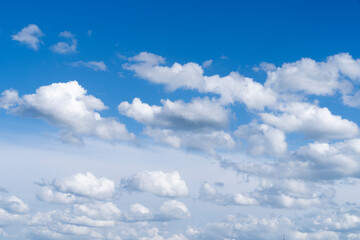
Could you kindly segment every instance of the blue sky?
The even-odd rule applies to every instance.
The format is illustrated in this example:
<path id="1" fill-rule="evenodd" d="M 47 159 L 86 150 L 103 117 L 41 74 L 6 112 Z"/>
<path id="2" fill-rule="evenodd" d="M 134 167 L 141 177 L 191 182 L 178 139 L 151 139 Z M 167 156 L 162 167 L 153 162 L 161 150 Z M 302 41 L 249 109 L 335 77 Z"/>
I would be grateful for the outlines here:
<path id="1" fill-rule="evenodd" d="M 109 240 L 132 239 L 175 240 L 196 239 L 281 239 L 284 234 L 290 239 L 360 239 L 359 181 L 360 175 L 360 114 L 360 33 L 360 1 L 250 1 L 45 1 L 8 1 L 0 5 L 0 121 L 0 239 L 100 239 Z"/>

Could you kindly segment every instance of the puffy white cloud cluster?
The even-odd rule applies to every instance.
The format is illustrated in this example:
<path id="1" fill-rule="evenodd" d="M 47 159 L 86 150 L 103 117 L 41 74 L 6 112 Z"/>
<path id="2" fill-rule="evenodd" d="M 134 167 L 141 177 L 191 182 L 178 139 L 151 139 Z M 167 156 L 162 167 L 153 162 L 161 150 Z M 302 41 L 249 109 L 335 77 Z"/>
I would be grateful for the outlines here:
<path id="1" fill-rule="evenodd" d="M 276 208 L 299 209 L 306 209 L 322 205 L 323 206 L 329 205 L 334 195 L 334 190 L 326 188 L 322 188 L 315 185 L 299 180 L 288 179 L 284 180 L 278 181 L 263 180 L 255 190 L 245 193 L 233 193 L 223 194 L 217 191 L 215 187 L 206 182 L 203 183 L 199 191 L 199 199 L 205 201 L 212 202 L 218 205 L 256 205 L 265 207 Z"/>
<path id="2" fill-rule="evenodd" d="M 222 194 L 217 191 L 213 186 L 206 182 L 204 182 L 201 186 L 199 192 L 199 199 L 205 201 L 214 202 L 215 204 L 222 205 L 254 205 L 258 204 L 256 199 L 250 196 L 249 195 L 249 194 L 245 195 L 240 193 L 232 194 Z"/>
<path id="3" fill-rule="evenodd" d="M 31 48 L 35 50 L 35 51 L 38 50 L 42 41 L 41 42 L 41 37 L 45 36 L 44 35 L 43 33 L 37 25 L 33 24 L 29 24 L 28 26 L 24 27 L 21 31 L 14 35 L 12 35 L 12 39 L 26 45 Z"/>
<path id="4" fill-rule="evenodd" d="M 9 195 L 11 196 L 1 197 L 0 198 L 0 207 L 8 212 L 12 214 L 24 214 L 28 212 L 29 212 L 30 209 L 28 205 L 21 199 L 13 195 Z"/>
<path id="5" fill-rule="evenodd" d="M 112 198 L 115 192 L 115 183 L 111 180 L 104 177 L 98 178 L 89 172 L 84 173 L 79 173 L 69 176 L 61 178 L 54 179 L 53 183 L 45 182 L 39 183 L 39 185 L 43 185 L 42 190 L 37 194 L 38 199 L 47 202 L 52 203 L 56 203 L 67 204 L 74 203 L 79 197 L 82 198 L 82 197 L 101 200 L 104 200 Z"/>
<path id="6" fill-rule="evenodd" d="M 132 103 L 126 102 L 119 103 L 118 109 L 120 113 L 132 118 L 146 126 L 143 133 L 151 137 L 160 142 L 165 143 L 177 148 L 182 147 L 197 149 L 210 152 L 215 148 L 230 148 L 234 146 L 234 141 L 230 134 L 222 130 L 228 125 L 228 120 L 229 110 L 223 107 L 218 101 L 207 98 L 202 99 L 198 98 L 194 98 L 191 102 L 186 103 L 181 100 L 176 101 L 166 100 L 161 101 L 163 106 L 150 105 L 143 103 L 140 99 L 135 98 Z"/>
<path id="7" fill-rule="evenodd" d="M 161 206 L 159 210 L 160 212 L 161 218 L 168 219 L 183 219 L 188 218 L 190 217 L 190 213 L 188 209 L 185 204 L 176 200 L 171 200 L 164 202 Z"/>
<path id="8" fill-rule="evenodd" d="M 160 84 L 164 84 L 168 90 L 173 91 L 179 88 L 189 89 L 193 89 L 203 93 L 212 93 L 220 95 L 222 104 L 231 103 L 236 101 L 243 103 L 250 109 L 258 109 L 260 110 L 267 106 L 275 105 L 276 96 L 271 89 L 267 88 L 251 79 L 234 72 L 233 72 L 223 78 L 218 75 L 208 76 L 204 76 L 204 69 L 199 65 L 192 62 L 184 64 L 174 63 L 171 67 L 160 65 L 166 62 L 163 57 L 151 53 L 143 52 L 129 59 L 132 63 L 125 64 L 123 68 L 133 71 L 140 77 L 154 83 Z"/>
<path id="9" fill-rule="evenodd" d="M 333 144 L 326 143 L 314 142 L 302 147 L 294 153 L 297 159 L 303 162 L 308 163 L 309 169 L 311 169 L 312 177 L 314 178 L 331 180 L 332 179 L 338 179 L 350 177 L 360 178 L 360 139 L 356 138 L 357 139 L 352 139 L 341 142 L 331 143 Z"/>
<path id="10" fill-rule="evenodd" d="M 75 81 L 71 81 L 66 83 L 56 83 L 38 88 L 34 94 L 28 94 L 18 98 L 16 90 L 8 90 L 3 93 L 0 102 L 2 108 L 7 109 L 11 113 L 23 116 L 44 119 L 52 125 L 64 129 L 73 134 L 78 138 L 82 135 L 86 135 L 95 136 L 107 140 L 130 140 L 134 139 L 134 135 L 128 132 L 125 126 L 112 118 L 103 118 L 97 111 L 108 109 L 101 100 L 91 95 L 88 95 L 86 90 Z M 64 138 L 65 141 L 70 138 Z"/>
<path id="11" fill-rule="evenodd" d="M 281 155 L 285 154 L 287 150 L 287 146 L 286 137 L 284 132 L 280 130 L 265 124 L 257 124 L 256 122 L 252 122 L 247 125 L 238 126 L 240 127 L 234 132 L 234 135 L 241 139 L 245 140 L 247 144 L 247 148 L 249 153 L 256 156 L 267 154 L 272 155 Z"/>
<path id="12" fill-rule="evenodd" d="M 322 95 L 332 95 L 335 91 L 339 90 L 345 93 L 350 90 L 348 80 L 355 81 L 359 81 L 360 77 L 360 59 L 354 59 L 347 53 L 342 53 L 328 57 L 325 62 L 317 62 L 314 60 L 307 58 L 303 58 L 300 60 L 293 63 L 284 63 L 282 66 L 275 69 L 267 69 L 268 78 L 265 85 L 279 92 L 296 92 L 300 91 L 307 94 Z"/>
<path id="13" fill-rule="evenodd" d="M 276 107 L 277 113 L 272 112 L 268 113 L 260 113 L 262 120 L 266 123 L 287 132 L 299 132 L 311 139 L 320 139 L 324 140 L 331 139 L 338 139 L 349 138 L 357 136 L 359 132 L 359 128 L 354 122 L 344 119 L 340 116 L 332 114 L 328 108 L 322 108 L 316 105 L 302 102 L 291 102 L 282 104 Z"/>
<path id="14" fill-rule="evenodd" d="M 160 171 L 142 171 L 144 172 L 139 172 L 134 175 L 127 178 L 122 178 L 122 186 L 130 191 L 141 191 L 151 193 L 163 197 L 184 197 L 188 195 L 188 189 L 185 181 L 183 180 L 178 172 L 168 172 L 168 173 Z"/>
<path id="15" fill-rule="evenodd" d="M 193 99 L 190 103 L 185 103 L 181 100 L 176 101 L 166 100 L 162 100 L 161 102 L 163 106 L 157 106 L 155 105 L 151 106 L 142 102 L 139 98 L 135 98 L 132 103 L 126 102 L 119 103 L 118 109 L 120 113 L 135 119 L 137 121 L 152 127 L 158 127 L 172 129 L 183 129 L 187 130 L 206 129 L 223 129 L 227 124 L 229 111 L 221 106 L 219 102 L 206 98 L 202 99 L 198 98 Z"/>

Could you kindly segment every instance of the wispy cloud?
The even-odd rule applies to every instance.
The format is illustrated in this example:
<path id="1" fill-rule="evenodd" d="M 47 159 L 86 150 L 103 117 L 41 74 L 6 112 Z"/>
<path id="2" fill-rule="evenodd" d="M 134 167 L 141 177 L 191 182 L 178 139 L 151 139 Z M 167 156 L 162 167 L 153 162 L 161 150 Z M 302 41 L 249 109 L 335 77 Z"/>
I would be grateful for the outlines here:
<path id="1" fill-rule="evenodd" d="M 21 43 L 28 46 L 36 51 L 40 48 L 41 39 L 39 39 L 45 35 L 43 33 L 37 25 L 33 24 L 29 24 L 28 26 L 23 28 L 21 31 L 14 35 L 12 35 L 12 39 Z"/>
<path id="2" fill-rule="evenodd" d="M 102 61 L 90 61 L 86 62 L 82 61 L 79 61 L 71 63 L 71 66 L 76 67 L 84 67 L 89 68 L 95 71 L 107 71 L 107 67 L 105 63 Z"/>

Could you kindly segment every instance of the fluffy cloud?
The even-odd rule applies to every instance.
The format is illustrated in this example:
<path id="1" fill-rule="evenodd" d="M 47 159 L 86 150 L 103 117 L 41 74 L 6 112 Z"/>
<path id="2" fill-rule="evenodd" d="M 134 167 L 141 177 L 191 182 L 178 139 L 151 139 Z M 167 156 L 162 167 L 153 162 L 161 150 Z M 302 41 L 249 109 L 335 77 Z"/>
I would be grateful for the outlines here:
<path id="1" fill-rule="evenodd" d="M 360 178 L 360 169 L 359 158 L 360 152 L 359 148 L 360 140 L 357 138 L 340 142 L 330 143 L 324 143 L 318 142 L 310 143 L 296 150 L 290 155 L 288 159 L 281 161 L 277 160 L 271 161 L 260 161 L 256 162 L 252 161 L 242 161 L 236 162 L 226 159 L 219 159 L 220 165 L 226 169 L 232 169 L 239 173 L 247 174 L 264 178 L 273 179 L 296 179 L 315 182 L 324 182 L 348 178 Z"/>
<path id="2" fill-rule="evenodd" d="M 178 101 L 162 100 L 163 106 L 150 105 L 143 103 L 140 99 L 135 98 L 132 103 L 126 102 L 119 103 L 118 109 L 120 113 L 135 119 L 137 121 L 146 125 L 143 133 L 153 138 L 157 141 L 168 144 L 177 148 L 184 147 L 190 149 L 196 149 L 208 152 L 214 153 L 214 148 L 231 148 L 235 145 L 232 136 L 220 129 L 227 127 L 229 111 L 222 106 L 219 102 L 206 98 L 202 99 L 198 98 L 193 99 L 190 103 L 185 103 L 180 100 Z"/>
<path id="3" fill-rule="evenodd" d="M 99 199 L 107 199 L 113 196 L 115 190 L 115 186 L 114 181 L 108 179 L 103 177 L 98 178 L 88 172 L 84 174 L 80 173 L 74 174 L 74 175 L 62 178 L 55 179 L 52 184 L 55 189 L 60 192 L 73 194 L 81 196 Z"/>
<path id="4" fill-rule="evenodd" d="M 272 127 L 265 124 L 257 124 L 256 122 L 252 122 L 251 124 L 245 125 L 240 126 L 234 133 L 236 137 L 246 140 L 247 144 L 248 152 L 253 155 L 257 156 L 265 154 L 276 155 L 281 155 L 287 152 L 287 148 L 286 137 L 283 131 Z"/>
<path id="5" fill-rule="evenodd" d="M 20 100 L 19 95 L 18 97 L 18 92 L 14 90 L 6 90 L 1 94 L 0 101 L 0 108 L 7 109 L 8 109 L 18 104 Z"/>
<path id="6" fill-rule="evenodd" d="M 26 45 L 31 48 L 35 50 L 35 51 L 38 50 L 41 42 L 40 38 L 44 35 L 38 26 L 34 24 L 29 24 L 28 26 L 23 28 L 21 31 L 16 34 L 12 36 L 12 39 Z"/>
<path id="7" fill-rule="evenodd" d="M 69 204 L 75 202 L 76 198 L 76 196 L 70 193 L 67 193 L 59 192 L 48 186 L 44 186 L 41 190 L 37 195 L 37 198 L 42 201 L 52 203 Z"/>
<path id="8" fill-rule="evenodd" d="M 10 213 L 17 214 L 22 214 L 27 213 L 30 209 L 29 207 L 24 201 L 17 197 L 13 195 L 10 196 L 2 198 L 0 198 L 0 207 L 1 207 Z"/>
<path id="9" fill-rule="evenodd" d="M 282 114 L 270 113 L 261 113 L 260 116 L 265 123 L 273 126 L 286 132 L 300 132 L 310 139 L 336 139 L 349 138 L 357 136 L 359 132 L 358 126 L 354 122 L 344 119 L 340 116 L 332 114 L 328 108 L 320 108 L 319 106 L 302 102 L 292 102 L 279 105 L 276 109 Z"/>
<path id="10" fill-rule="evenodd" d="M 138 203 L 134 203 L 136 204 L 131 204 L 129 208 L 129 212 L 125 215 L 125 220 L 128 221 L 140 221 L 149 220 L 153 219 L 153 215 L 149 209 L 142 205 Z"/>
<path id="11" fill-rule="evenodd" d="M 247 194 L 235 193 L 237 194 L 222 194 L 218 192 L 215 188 L 208 183 L 204 182 L 201 187 L 199 191 L 199 199 L 203 201 L 213 202 L 213 203 L 226 206 L 227 205 L 254 205 L 258 204 L 256 199 L 252 197 Z"/>
<path id="12" fill-rule="evenodd" d="M 302 147 L 294 153 L 297 159 L 304 162 L 309 162 L 309 168 L 310 168 L 314 178 L 316 177 L 320 179 L 337 179 L 349 177 L 353 177 L 360 178 L 360 139 L 353 139 L 331 144 L 327 143 L 321 143 L 315 142 Z"/>
<path id="13" fill-rule="evenodd" d="M 107 71 L 107 67 L 105 63 L 102 61 L 90 61 L 86 62 L 82 61 L 79 61 L 71 63 L 71 66 L 75 67 L 79 67 L 83 66 L 84 67 L 89 68 L 95 71 Z"/>
<path id="14" fill-rule="evenodd" d="M 110 140 L 130 140 L 134 139 L 134 135 L 128 132 L 125 126 L 112 118 L 104 118 L 97 112 L 107 108 L 100 99 L 96 98 L 92 95 L 88 95 L 86 90 L 79 85 L 77 81 L 73 81 L 65 83 L 56 83 L 38 88 L 34 94 L 25 95 L 20 98 L 16 97 L 16 92 L 12 91 L 4 92 L 0 101 L 2 107 L 9 110 L 11 113 L 24 116 L 44 119 L 51 124 L 76 134 L 82 134 L 96 136 L 103 139 Z"/>
<path id="15" fill-rule="evenodd" d="M 212 202 L 218 205 L 257 205 L 265 207 L 276 208 L 299 209 L 306 209 L 312 207 L 329 205 L 331 200 L 334 196 L 334 191 L 330 189 L 324 188 L 324 189 L 307 183 L 303 181 L 299 180 L 286 179 L 286 180 L 277 181 L 263 180 L 256 189 L 251 192 L 245 193 L 233 193 L 223 194 L 219 192 L 207 182 L 203 183 L 199 192 L 199 200 Z"/>
<path id="16" fill-rule="evenodd" d="M 162 204 L 159 210 L 162 218 L 167 219 L 185 219 L 190 217 L 190 213 L 185 204 L 181 202 L 174 200 L 169 200 L 171 201 L 167 201 Z"/>
<path id="17" fill-rule="evenodd" d="M 268 77 L 265 85 L 280 92 L 287 92 L 285 91 L 296 92 L 300 91 L 307 94 L 324 95 L 332 95 L 336 90 L 347 91 L 351 89 L 347 89 L 348 84 L 346 80 L 358 81 L 360 78 L 360 59 L 353 59 L 348 53 L 342 53 L 327 58 L 325 62 L 317 62 L 309 58 L 305 58 L 293 63 L 286 63 L 275 70 L 269 69 L 268 73 Z"/>
<path id="18" fill-rule="evenodd" d="M 59 36 L 69 40 L 69 42 L 65 42 L 61 41 L 57 43 L 50 47 L 50 48 L 54 53 L 63 54 L 68 54 L 75 53 L 77 50 L 77 41 L 72 33 L 68 31 L 64 31 L 59 34 Z"/>
<path id="19" fill-rule="evenodd" d="M 156 141 L 165 143 L 173 147 L 177 148 L 184 147 L 188 149 L 195 150 L 200 150 L 213 155 L 216 155 L 215 149 L 230 149 L 234 147 L 235 143 L 232 137 L 229 133 L 222 131 L 193 132 L 187 131 L 174 131 L 169 129 L 147 128 L 146 128 L 143 133 L 155 139 Z"/>
<path id="20" fill-rule="evenodd" d="M 230 73 L 228 76 L 222 77 L 217 75 L 209 76 L 203 76 L 204 72 L 201 66 L 192 62 L 182 65 L 178 63 L 174 63 L 171 67 L 161 66 L 166 60 L 162 57 L 154 54 L 143 52 L 138 55 L 128 60 L 135 62 L 126 64 L 122 67 L 126 69 L 133 71 L 140 77 L 154 83 L 167 85 L 166 86 L 168 90 L 173 91 L 179 88 L 193 89 L 203 93 L 213 93 L 221 95 L 221 101 L 225 104 L 237 101 L 243 103 L 250 109 L 263 109 L 264 107 L 273 105 L 276 101 L 276 95 L 268 88 L 264 88 L 264 86 L 259 83 L 255 82 L 250 78 L 246 78 L 235 72 Z"/>
<path id="21" fill-rule="evenodd" d="M 197 98 L 193 99 L 190 103 L 185 103 L 181 100 L 176 101 L 166 100 L 162 100 L 161 102 L 163 106 L 149 105 L 142 102 L 139 98 L 135 98 L 132 103 L 126 102 L 119 103 L 118 109 L 120 113 L 135 119 L 137 121 L 152 127 L 158 127 L 172 129 L 183 129 L 187 130 L 206 129 L 222 129 L 227 125 L 229 112 L 221 106 L 218 102 L 210 100 L 208 97 L 203 99 Z"/>
<path id="22" fill-rule="evenodd" d="M 104 237 L 100 230 L 107 228 L 114 227 L 116 222 L 121 216 L 121 212 L 117 207 L 117 206 L 110 202 L 92 202 L 94 203 L 76 204 L 69 208 L 62 210 L 55 210 L 47 212 L 37 212 L 29 221 L 29 225 L 35 227 L 35 231 L 33 231 L 29 234 L 35 239 L 39 239 L 39 237 L 59 237 L 64 238 L 64 234 L 70 237 L 64 239 L 103 239 Z"/>
<path id="23" fill-rule="evenodd" d="M 139 172 L 132 176 L 128 178 L 122 178 L 122 186 L 130 191 L 142 191 L 147 192 L 163 197 L 183 197 L 188 195 L 188 190 L 187 186 L 185 182 L 181 177 L 178 172 L 173 172 L 165 173 L 161 171 L 142 171 L 144 172 Z"/>

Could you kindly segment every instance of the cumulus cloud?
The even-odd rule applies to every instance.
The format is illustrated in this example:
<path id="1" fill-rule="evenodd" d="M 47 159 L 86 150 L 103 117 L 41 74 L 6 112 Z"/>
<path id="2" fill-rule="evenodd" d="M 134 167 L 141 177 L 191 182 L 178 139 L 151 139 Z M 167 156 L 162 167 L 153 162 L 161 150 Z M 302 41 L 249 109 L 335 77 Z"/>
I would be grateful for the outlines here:
<path id="1" fill-rule="evenodd" d="M 28 94 L 21 97 L 16 97 L 16 93 L 12 91 L 4 92 L 0 101 L 2 107 L 6 109 L 11 113 L 18 115 L 44 119 L 52 125 L 62 128 L 69 132 L 74 133 L 78 138 L 80 134 L 94 136 L 107 140 L 130 140 L 134 139 L 134 135 L 128 132 L 125 126 L 112 118 L 104 118 L 97 112 L 107 108 L 100 99 L 96 98 L 92 95 L 88 95 L 86 90 L 75 81 L 64 83 L 56 83 L 38 88 L 34 94 Z"/>
<path id="2" fill-rule="evenodd" d="M 160 213 L 162 218 L 167 219 L 185 219 L 190 217 L 190 213 L 188 209 L 184 203 L 174 200 L 170 200 L 165 202 L 161 205 L 161 206 L 159 210 Z"/>
<path id="3" fill-rule="evenodd" d="M 190 149 L 195 149 L 213 153 L 215 148 L 232 148 L 234 145 L 234 141 L 230 134 L 220 130 L 227 127 L 229 111 L 225 108 L 217 101 L 206 98 L 194 98 L 191 102 L 186 103 L 181 100 L 176 101 L 166 100 L 161 101 L 163 106 L 150 105 L 143 103 L 140 99 L 135 98 L 132 103 L 126 102 L 119 103 L 118 109 L 120 113 L 132 118 L 146 126 L 143 132 L 144 134 L 153 138 L 157 141 L 170 145 L 176 148 L 184 147 Z"/>
<path id="4" fill-rule="evenodd" d="M 273 126 L 286 132 L 300 132 L 310 139 L 334 139 L 351 138 L 357 136 L 359 132 L 358 126 L 354 122 L 344 119 L 340 116 L 332 114 L 329 109 L 325 107 L 323 108 L 313 104 L 301 102 L 290 102 L 288 103 L 281 104 L 276 108 L 280 113 L 260 113 L 260 116 L 265 123 Z"/>
<path id="5" fill-rule="evenodd" d="M 55 179 L 52 184 L 55 189 L 60 192 L 64 193 L 68 193 L 77 195 L 87 197 L 98 199 L 107 199 L 112 197 L 115 191 L 115 185 L 114 181 L 108 179 L 103 177 L 99 178 L 90 173 L 88 172 L 84 174 L 82 173 L 78 173 L 67 177 Z"/>
<path id="6" fill-rule="evenodd" d="M 326 182 L 348 178 L 360 178 L 359 155 L 360 151 L 359 148 L 360 140 L 357 138 L 333 143 L 316 142 L 307 144 L 292 152 L 288 159 L 280 161 L 276 159 L 272 161 L 260 161 L 256 162 L 250 161 L 240 161 L 236 162 L 228 159 L 219 159 L 220 166 L 226 169 L 232 169 L 237 172 L 270 179 L 298 179 L 313 182 Z"/>
<path id="7" fill-rule="evenodd" d="M 35 51 L 39 49 L 40 45 L 41 41 L 42 42 L 40 38 L 44 36 L 44 35 L 38 26 L 34 24 L 30 24 L 26 27 L 24 27 L 21 31 L 14 35 L 12 35 L 12 39 L 26 45 L 31 48 L 35 50 Z"/>
<path id="8" fill-rule="evenodd" d="M 318 206 L 330 206 L 330 202 L 334 195 L 334 190 L 326 188 L 322 188 L 316 185 L 308 183 L 302 180 L 287 179 L 283 180 L 263 180 L 256 189 L 246 193 L 230 193 L 224 194 L 219 192 L 207 182 L 203 183 L 199 192 L 199 200 L 212 202 L 218 205 L 256 205 L 265 207 L 276 208 L 299 209 L 306 209 Z"/>
<path id="9" fill-rule="evenodd" d="M 317 142 L 309 144 L 300 148 L 294 153 L 297 159 L 304 162 L 310 162 L 309 166 L 311 169 L 315 177 L 322 179 L 337 179 L 349 177 L 353 177 L 360 178 L 360 163 L 359 159 L 360 155 L 360 139 L 352 139 L 348 140 L 331 144 L 327 143 L 321 143 Z"/>
<path id="10" fill-rule="evenodd" d="M 0 108 L 6 109 L 6 110 L 16 105 L 20 102 L 20 97 L 19 99 L 18 92 L 15 90 L 6 90 L 1 94 L 0 101 Z"/>
<path id="11" fill-rule="evenodd" d="M 189 131 L 174 131 L 170 129 L 146 128 L 143 133 L 155 139 L 156 141 L 165 143 L 173 147 L 177 148 L 184 147 L 191 150 L 199 150 L 213 155 L 216 154 L 215 149 L 231 149 L 235 146 L 235 142 L 230 134 L 226 132 L 222 131 L 193 132 Z"/>
<path id="12" fill-rule="evenodd" d="M 208 76 L 204 76 L 203 68 L 199 65 L 192 62 L 182 65 L 178 63 L 174 63 L 171 67 L 160 65 L 165 63 L 165 58 L 151 53 L 143 52 L 129 59 L 129 60 L 136 63 L 128 63 L 123 65 L 124 68 L 135 72 L 137 76 L 154 83 L 159 84 L 164 84 L 169 91 L 173 91 L 179 88 L 190 89 L 196 90 L 203 93 L 213 93 L 221 96 L 221 101 L 225 104 L 232 103 L 236 101 L 243 103 L 250 109 L 256 109 L 260 110 L 267 106 L 275 104 L 276 100 L 276 96 L 271 89 L 265 87 L 249 78 L 241 76 L 239 73 L 233 72 L 223 78 L 218 75 Z"/>
<path id="13" fill-rule="evenodd" d="M 256 199 L 250 196 L 250 194 L 235 193 L 234 195 L 233 193 L 227 194 L 223 194 L 217 191 L 213 186 L 206 182 L 204 182 L 200 188 L 199 193 L 199 199 L 203 201 L 213 202 L 214 203 L 218 205 L 222 205 L 226 206 L 227 205 L 257 205 L 258 203 Z"/>
<path id="14" fill-rule="evenodd" d="M 216 101 L 211 100 L 207 98 L 202 99 L 198 98 L 194 98 L 190 103 L 186 103 L 181 100 L 174 101 L 168 100 L 160 100 L 163 106 L 149 105 L 142 102 L 139 98 L 135 98 L 132 103 L 126 102 L 126 101 L 119 104 L 118 109 L 120 113 L 135 119 L 137 121 L 152 127 L 158 127 L 172 129 L 194 130 L 199 129 L 223 129 L 227 124 L 229 111 L 222 106 Z"/>
<path id="15" fill-rule="evenodd" d="M 1 207 L 10 213 L 18 214 L 22 214 L 27 213 L 30 209 L 28 205 L 21 199 L 13 195 L 10 196 L 2 198 L 0 198 L 0 207 Z"/>
<path id="16" fill-rule="evenodd" d="M 72 33 L 68 31 L 64 31 L 59 34 L 59 38 L 60 37 L 67 39 L 68 39 L 68 42 L 60 41 L 50 47 L 50 48 L 54 53 L 63 54 L 68 54 L 75 53 L 77 50 L 77 41 Z"/>
<path id="17" fill-rule="evenodd" d="M 126 221 L 139 221 L 150 220 L 154 217 L 150 210 L 146 207 L 138 203 L 134 203 L 136 204 L 131 204 L 129 207 L 129 211 L 130 212 L 126 213 L 125 218 Z"/>
<path id="18" fill-rule="evenodd" d="M 37 195 L 37 198 L 42 201 L 50 203 L 70 204 L 76 201 L 76 196 L 70 193 L 65 193 L 56 191 L 56 190 L 51 187 L 45 185 Z"/>
<path id="19" fill-rule="evenodd" d="M 167 173 L 160 171 L 142 171 L 144 172 L 139 172 L 132 176 L 127 178 L 122 178 L 122 186 L 130 191 L 140 191 L 147 192 L 163 197 L 184 197 L 188 195 L 188 190 L 187 186 L 185 182 L 181 177 L 178 172 L 171 172 Z"/>
<path id="20" fill-rule="evenodd" d="M 84 67 L 89 68 L 95 71 L 107 71 L 107 67 L 105 63 L 102 61 L 90 61 L 86 62 L 82 61 L 79 61 L 71 63 L 71 66 L 76 67 Z"/>
<path id="21" fill-rule="evenodd" d="M 355 86 L 359 84 L 360 76 L 360 59 L 354 59 L 349 53 L 342 53 L 327 57 L 329 58 L 322 62 L 318 62 L 312 59 L 306 58 L 302 58 L 301 60 L 291 63 L 285 63 L 280 67 L 266 69 L 267 73 L 267 78 L 265 86 L 272 89 L 277 92 L 285 95 L 291 93 L 297 94 L 320 95 L 333 95 L 337 92 L 340 92 L 344 104 L 353 107 L 359 107 L 359 91 L 355 91 Z"/>
<path id="22" fill-rule="evenodd" d="M 241 139 L 245 140 L 247 144 L 247 148 L 249 153 L 256 156 L 267 154 L 274 155 L 281 155 L 287 152 L 287 148 L 286 137 L 283 131 L 272 127 L 265 124 L 257 124 L 256 122 L 252 122 L 251 124 L 245 125 L 240 126 L 234 133 L 234 135 Z"/>
<path id="23" fill-rule="evenodd" d="M 342 53 L 327 58 L 325 62 L 317 62 L 309 58 L 305 58 L 293 63 L 285 63 L 280 67 L 275 70 L 271 69 L 268 72 L 268 77 L 265 85 L 280 92 L 290 91 L 295 92 L 301 91 L 307 94 L 322 95 L 332 95 L 336 90 L 347 91 L 349 90 L 343 88 L 347 86 L 346 80 L 357 81 L 360 79 L 360 59 L 353 59 L 348 53 Z"/>
<path id="24" fill-rule="evenodd" d="M 73 238 L 86 239 L 103 239 L 104 237 L 100 230 L 107 228 L 114 227 L 116 222 L 121 216 L 121 212 L 116 205 L 110 202 L 92 202 L 94 203 L 76 204 L 71 207 L 61 210 L 55 210 L 47 212 L 37 212 L 29 221 L 29 225 L 36 226 L 35 231 L 30 232 L 30 235 L 37 239 L 41 236 L 47 237 L 52 236 L 58 237 L 69 236 L 69 239 Z"/>

